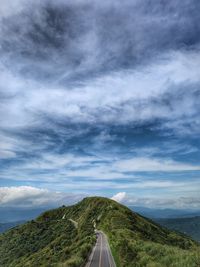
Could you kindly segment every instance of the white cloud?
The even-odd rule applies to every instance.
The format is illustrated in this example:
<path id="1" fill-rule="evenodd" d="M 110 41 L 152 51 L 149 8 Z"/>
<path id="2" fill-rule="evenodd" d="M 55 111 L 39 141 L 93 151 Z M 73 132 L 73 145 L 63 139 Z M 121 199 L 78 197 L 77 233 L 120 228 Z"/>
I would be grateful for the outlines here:
<path id="1" fill-rule="evenodd" d="M 8 0 L 1 0 L 0 11 L 0 17 L 4 17 L 9 16 L 15 14 L 19 12 L 23 9 L 24 3 L 27 1 L 23 0 L 14 0 L 16 1 Z"/>
<path id="2" fill-rule="evenodd" d="M 50 1 L 57 14 L 66 7 L 75 8 L 72 29 L 70 22 L 63 34 L 54 27 L 49 28 L 46 21 L 48 12 L 40 6 L 45 6 L 48 1 L 2 0 L 0 7 L 0 19 L 10 15 L 0 28 L 0 51 L 1 55 L 0 66 L 0 128 L 2 132 L 0 144 L 0 159 L 18 158 L 14 161 L 10 161 L 9 169 L 6 164 L 1 170 L 1 177 L 5 179 L 33 181 L 62 182 L 71 189 L 75 188 L 81 190 L 112 187 L 120 191 L 127 190 L 128 186 L 138 189 L 173 188 L 184 188 L 185 183 L 157 180 L 128 183 L 119 182 L 123 178 L 134 180 L 135 176 L 124 173 L 138 171 L 162 171 L 166 172 L 185 171 L 200 171 L 200 166 L 178 162 L 170 159 L 153 158 L 161 152 L 153 148 L 136 153 L 126 144 L 125 150 L 120 148 L 122 139 L 126 137 L 123 131 L 117 133 L 115 144 L 117 153 L 109 159 L 102 159 L 102 163 L 98 164 L 98 158 L 59 154 L 62 149 L 62 154 L 74 147 L 79 152 L 82 148 L 75 139 L 70 143 L 68 135 L 76 136 L 76 130 L 68 129 L 74 123 L 84 130 L 91 127 L 87 123 L 107 129 L 96 137 L 86 138 L 80 134 L 80 141 L 85 143 L 84 150 L 89 153 L 101 150 L 107 154 L 110 148 L 99 147 L 113 141 L 111 133 L 115 125 L 135 125 L 157 121 L 161 124 L 159 128 L 164 135 L 167 128 L 179 134 L 199 134 L 200 125 L 199 114 L 200 54 L 197 46 L 189 49 L 180 48 L 180 40 L 191 41 L 186 32 L 190 32 L 193 37 L 192 27 L 193 23 L 186 15 L 177 22 L 177 18 L 186 12 L 186 5 L 180 5 L 180 15 L 166 14 L 158 5 L 158 13 L 151 17 L 143 9 L 140 1 L 135 1 L 132 7 L 138 9 L 139 14 L 129 13 L 130 8 L 117 3 L 115 7 L 118 12 L 114 12 L 111 21 L 117 21 L 116 18 L 123 18 L 120 32 L 111 22 L 112 36 L 102 24 L 99 8 L 94 8 L 92 3 L 88 14 L 85 8 L 80 11 L 77 2 L 85 4 L 87 0 L 67 1 L 62 0 Z M 40 191 L 44 189 L 25 190 L 20 193 L 27 191 L 29 195 L 39 193 L 39 202 L 45 201 L 41 197 L 42 193 L 47 198 L 54 193 Z M 184 21 L 184 31 L 181 26 L 180 35 L 176 38 L 171 38 L 172 29 Z M 125 152 L 137 154 L 134 158 L 124 159 Z M 171 151 L 163 149 L 169 153 L 180 155 L 173 144 Z M 194 148 L 183 148 L 183 153 L 194 152 Z M 22 15 L 14 16 L 24 8 L 28 10 Z M 55 199 L 62 199 L 62 193 L 55 193 Z M 107 0 L 99 5 L 106 11 Z M 192 181 L 190 187 L 188 178 L 187 188 L 194 189 Z M 146 35 L 146 29 L 157 29 Z M 78 34 L 80 24 L 85 29 Z M 55 47 L 55 42 L 61 40 L 61 45 Z M 79 37 L 72 40 L 68 35 Z M 163 17 L 167 23 L 162 27 Z M 43 31 L 51 35 L 42 36 Z M 146 52 L 154 57 L 148 58 Z M 112 8 L 114 1 L 109 1 Z M 66 23 L 61 18 L 58 22 Z M 98 182 L 104 178 L 105 183 Z M 12 195 L 18 193 L 17 188 Z M 35 205 L 34 200 L 27 197 Z M 122 68 L 129 65 L 130 69 Z M 108 181 L 118 179 L 118 182 Z M 130 0 L 125 3 L 130 5 Z M 105 71 L 100 68 L 105 66 Z M 117 156 L 118 151 L 122 156 Z M 65 2 L 64 6 L 59 4 Z M 38 149 L 39 153 L 34 152 Z"/>
<path id="3" fill-rule="evenodd" d="M 137 157 L 125 160 L 120 160 L 116 162 L 115 162 L 113 167 L 119 171 L 123 172 L 146 171 L 162 171 L 166 172 L 173 171 L 185 171 L 200 170 L 200 166 L 196 165 L 187 164 L 179 162 L 174 161 L 170 159 L 160 159 L 152 158 L 138 157 Z"/>
<path id="4" fill-rule="evenodd" d="M 28 186 L 21 186 L 17 187 L 14 186 L 10 187 L 0 187 L 0 206 L 3 207 L 49 207 L 53 206 L 55 207 L 63 205 L 70 205 L 80 200 L 87 195 L 79 193 L 73 194 L 57 191 L 51 191 L 47 189 Z M 157 196 L 153 195 L 148 197 L 143 198 L 129 193 L 124 192 L 120 192 L 115 194 L 111 199 L 129 206 L 133 205 L 138 206 L 143 206 L 153 208 L 157 208 L 192 209 L 199 209 L 200 199 L 198 196 L 183 196 L 172 197 Z"/>
<path id="5" fill-rule="evenodd" d="M 172 198 L 159 196 L 145 197 L 141 197 L 135 196 L 131 194 L 127 194 L 126 192 L 119 192 L 110 199 L 112 199 L 118 202 L 122 202 L 124 204 L 128 206 L 138 206 L 152 208 L 156 208 L 163 209 L 167 208 L 178 209 L 195 209 L 199 210 L 200 206 L 200 198 L 196 196 L 181 196 Z"/>
<path id="6" fill-rule="evenodd" d="M 158 197 L 143 197 L 145 198 L 139 197 L 135 197 L 131 195 L 127 195 L 126 199 L 124 202 L 126 205 L 131 206 L 131 205 L 136 206 L 141 206 L 151 208 L 156 208 L 163 209 L 167 208 L 178 209 L 195 209 L 199 210 L 200 208 L 200 198 L 195 196 L 193 197 L 183 197 L 185 196 L 179 197 L 170 198 Z"/>
<path id="7" fill-rule="evenodd" d="M 40 157 L 28 160 L 16 165 L 9 169 L 6 168 L 1 170 L 1 175 L 4 179 L 23 180 L 35 182 L 42 180 L 44 182 L 51 182 L 56 181 L 60 183 L 64 183 L 72 188 L 86 189 L 89 188 L 105 188 L 101 181 L 103 180 L 107 187 L 121 188 L 122 190 L 129 187 L 134 189 L 135 188 L 145 189 L 150 188 L 183 188 L 187 183 L 187 187 L 191 184 L 192 189 L 196 187 L 192 179 L 185 181 L 177 180 L 177 175 L 182 174 L 186 171 L 200 171 L 200 165 L 187 164 L 169 159 L 148 157 L 135 157 L 127 159 L 124 159 L 120 157 L 114 159 L 112 155 L 103 157 L 93 156 L 80 156 L 67 153 L 69 154 L 42 153 Z M 146 172 L 149 176 L 148 172 L 165 172 L 166 174 L 165 180 L 163 180 L 159 177 L 153 179 L 147 178 L 145 173 L 143 178 L 140 174 L 135 172 Z M 168 172 L 172 172 L 174 176 L 174 180 L 166 175 Z M 15 155 L 5 154 L 4 159 Z M 79 181 L 79 184 L 74 184 L 74 181 Z M 93 181 L 88 185 L 87 180 Z M 129 183 L 125 183 L 128 178 Z"/>
<path id="8" fill-rule="evenodd" d="M 56 192 L 50 191 L 46 189 L 39 188 L 28 186 L 21 186 L 17 187 L 14 186 L 10 187 L 1 187 L 0 190 L 0 206 L 7 206 L 28 207 L 32 207 L 53 206 L 66 204 L 70 204 L 76 202 L 81 199 L 84 195 L 69 194 L 61 192 Z"/>
<path id="9" fill-rule="evenodd" d="M 10 127 L 36 125 L 42 123 L 34 116 L 41 114 L 46 114 L 55 117 L 67 118 L 76 123 L 80 122 L 119 123 L 124 123 L 140 121 L 146 121 L 159 118 L 164 119 L 182 120 L 182 116 L 190 117 L 195 115 L 198 108 L 196 101 L 196 97 L 191 94 L 189 98 L 187 94 L 180 102 L 171 99 L 170 106 L 159 103 L 164 93 L 168 93 L 173 94 L 177 86 L 183 86 L 184 83 L 191 84 L 200 83 L 200 74 L 198 66 L 200 61 L 199 52 L 174 52 L 164 56 L 151 65 L 128 71 L 117 71 L 82 83 L 81 87 L 74 87 L 72 91 L 57 85 L 53 85 L 22 78 L 14 75 L 4 67 L 1 67 L 3 71 L 0 77 L 2 85 L 6 84 L 6 94 L 14 96 L 1 103 L 1 122 L 2 126 Z M 5 88 L 2 88 L 2 92 L 5 92 Z M 170 121 L 166 126 L 169 127 Z"/>
<path id="10" fill-rule="evenodd" d="M 0 159 L 5 159 L 14 158 L 16 155 L 16 153 L 12 151 L 6 150 L 0 150 Z"/>
<path id="11" fill-rule="evenodd" d="M 118 202 L 123 202 L 125 200 L 126 196 L 126 192 L 120 192 L 116 194 L 110 199 L 112 199 Z"/>
<path id="12" fill-rule="evenodd" d="M 27 152 L 28 149 L 30 149 L 30 141 L 29 141 L 25 139 L 17 138 L 14 136 L 8 136 L 10 135 L 6 133 L 6 134 L 0 132 L 0 159 L 12 158 L 17 157 L 17 152 Z M 35 145 L 33 148 L 32 146 L 32 151 L 37 148 L 36 147 Z M 40 147 L 41 149 L 41 146 Z"/>
<path id="13" fill-rule="evenodd" d="M 79 168 L 88 164 L 97 158 L 90 156 L 84 156 L 86 157 L 80 156 L 76 156 L 72 154 L 50 154 L 44 153 L 40 158 L 29 163 L 24 164 L 22 167 L 24 169 L 36 169 L 40 170 L 44 169 L 48 170 L 65 168 L 66 167 L 70 168 L 75 167 Z"/>
<path id="14" fill-rule="evenodd" d="M 167 208 L 178 209 L 198 209 L 199 211 L 200 203 L 200 198 L 196 196 L 181 196 L 172 198 L 166 197 L 157 196 L 147 197 L 141 197 L 135 196 L 131 194 L 127 194 L 126 192 L 119 192 L 110 199 L 112 199 L 118 202 L 120 202 L 128 206 L 139 206 L 151 208 L 158 208 L 163 209 Z"/>

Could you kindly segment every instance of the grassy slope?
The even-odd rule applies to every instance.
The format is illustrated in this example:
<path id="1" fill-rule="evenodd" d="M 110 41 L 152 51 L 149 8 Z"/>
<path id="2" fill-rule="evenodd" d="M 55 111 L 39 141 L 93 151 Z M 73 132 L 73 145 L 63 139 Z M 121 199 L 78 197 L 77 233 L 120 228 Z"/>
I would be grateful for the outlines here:
<path id="1" fill-rule="evenodd" d="M 189 237 L 170 231 L 141 216 L 131 211 L 125 207 L 109 200 L 105 200 L 106 204 L 102 211 L 100 219 L 97 227 L 103 229 L 108 236 L 116 261 L 120 267 L 131 267 L 138 266 L 159 267 L 175 266 L 188 267 L 199 266 L 200 262 L 200 252 L 198 244 L 190 239 Z M 103 205 L 96 203 L 98 207 Z"/>
<path id="2" fill-rule="evenodd" d="M 200 261 L 198 245 L 188 237 L 176 233 L 163 228 L 131 211 L 127 208 L 109 199 L 96 197 L 85 199 L 76 205 L 69 207 L 64 207 L 44 213 L 34 221 L 11 230 L 0 236 L 0 266 L 20 267 L 24 266 L 81 266 L 95 241 L 93 229 L 93 223 L 95 219 L 97 224 L 97 228 L 102 229 L 108 236 L 118 266 L 123 267 L 145 266 L 152 267 L 178 266 L 185 267 L 197 267 Z M 78 223 L 78 228 L 70 221 L 67 219 L 72 219 Z M 67 216 L 62 220 L 64 214 Z"/>
<path id="3" fill-rule="evenodd" d="M 81 204 L 70 207 L 64 207 L 46 212 L 39 217 L 34 221 L 29 222 L 21 226 L 15 228 L 5 233 L 0 236 L 0 266 L 18 267 L 33 266 L 37 267 L 40 266 L 80 266 L 84 261 L 92 247 L 95 241 L 94 233 L 92 224 L 81 220 L 82 208 L 82 204 Z M 79 226 L 77 230 L 75 225 L 67 219 L 73 219 L 79 222 Z M 62 218 L 65 213 L 65 219 Z"/>
<path id="4" fill-rule="evenodd" d="M 17 221 L 15 222 L 1 223 L 0 224 L 0 233 L 2 233 L 14 227 L 23 223 L 25 222 L 23 221 Z"/>
<path id="5" fill-rule="evenodd" d="M 200 242 L 200 216 L 195 216 L 197 217 L 182 218 L 164 219 L 157 219 L 156 221 L 160 224 L 170 229 L 182 232 L 187 234 L 188 235 L 189 235 L 194 239 Z"/>

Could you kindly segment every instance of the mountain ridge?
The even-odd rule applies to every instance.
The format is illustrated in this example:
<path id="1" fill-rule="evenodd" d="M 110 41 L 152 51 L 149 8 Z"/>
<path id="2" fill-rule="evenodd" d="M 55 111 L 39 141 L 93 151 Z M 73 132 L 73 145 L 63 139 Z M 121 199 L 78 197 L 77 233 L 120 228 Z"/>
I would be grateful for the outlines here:
<path id="1" fill-rule="evenodd" d="M 183 261 L 191 267 L 196 267 L 195 262 L 200 260 L 199 255 L 199 245 L 189 237 L 169 230 L 138 214 L 133 212 L 128 208 L 110 199 L 99 197 L 90 197 L 84 199 L 78 203 L 68 207 L 64 206 L 44 212 L 34 220 L 10 230 L 0 236 L 0 265 L 4 267 L 47 266 L 80 267 L 85 261 L 88 255 L 95 243 L 94 223 L 98 229 L 103 230 L 108 237 L 111 249 L 118 267 L 149 266 L 171 266 L 166 263 L 176 261 L 176 266 L 188 266 L 183 264 Z M 164 257 L 159 257 L 161 253 Z"/>
<path id="2" fill-rule="evenodd" d="M 199 242 L 200 242 L 200 216 L 193 216 L 195 217 L 183 218 L 170 218 L 166 219 L 162 218 L 156 219 L 156 222 L 165 227 L 172 230 L 181 232 L 192 237 L 195 240 Z"/>

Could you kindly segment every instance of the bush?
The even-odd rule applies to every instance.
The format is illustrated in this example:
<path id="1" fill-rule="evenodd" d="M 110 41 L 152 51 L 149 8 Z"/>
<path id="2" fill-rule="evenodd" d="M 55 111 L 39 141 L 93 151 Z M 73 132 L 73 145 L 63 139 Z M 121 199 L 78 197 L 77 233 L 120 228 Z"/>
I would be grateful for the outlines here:
<path id="1" fill-rule="evenodd" d="M 69 260 L 65 263 L 64 263 L 63 267 L 80 267 L 83 262 L 83 259 L 78 257 L 74 257 L 76 258 L 73 258 Z"/>

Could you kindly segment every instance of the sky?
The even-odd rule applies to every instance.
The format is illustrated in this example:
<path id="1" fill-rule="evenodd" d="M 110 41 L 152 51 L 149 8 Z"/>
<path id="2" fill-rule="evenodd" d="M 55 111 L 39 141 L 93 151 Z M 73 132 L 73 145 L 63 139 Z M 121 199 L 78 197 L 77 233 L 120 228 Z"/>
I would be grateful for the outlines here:
<path id="1" fill-rule="evenodd" d="M 99 195 L 111 198 L 129 205 L 161 208 L 188 209 L 200 209 L 200 203 L 200 67 L 200 0 L 123 0 L 106 0 L 45 1 L 33 0 L 1 0 L 0 9 L 0 207 L 45 207 L 73 203 L 87 196 Z"/>

